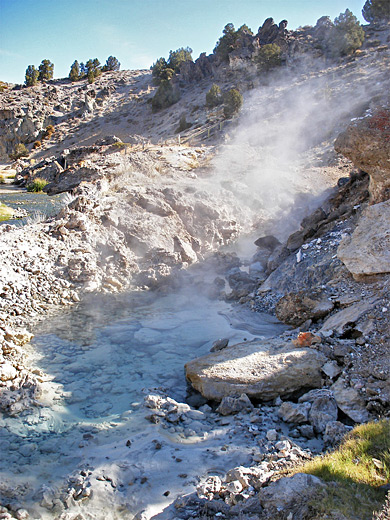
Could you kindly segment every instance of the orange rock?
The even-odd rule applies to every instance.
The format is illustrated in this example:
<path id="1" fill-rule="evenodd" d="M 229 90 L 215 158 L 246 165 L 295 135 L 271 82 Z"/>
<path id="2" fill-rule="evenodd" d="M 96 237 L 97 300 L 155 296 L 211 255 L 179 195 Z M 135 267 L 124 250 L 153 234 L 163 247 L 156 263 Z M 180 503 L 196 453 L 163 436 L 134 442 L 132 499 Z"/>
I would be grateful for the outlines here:
<path id="1" fill-rule="evenodd" d="M 313 344 L 322 342 L 321 341 L 321 337 L 317 336 L 310 332 L 301 332 L 300 334 L 299 332 L 297 339 L 292 341 L 293 345 L 297 347 L 309 347 Z"/>

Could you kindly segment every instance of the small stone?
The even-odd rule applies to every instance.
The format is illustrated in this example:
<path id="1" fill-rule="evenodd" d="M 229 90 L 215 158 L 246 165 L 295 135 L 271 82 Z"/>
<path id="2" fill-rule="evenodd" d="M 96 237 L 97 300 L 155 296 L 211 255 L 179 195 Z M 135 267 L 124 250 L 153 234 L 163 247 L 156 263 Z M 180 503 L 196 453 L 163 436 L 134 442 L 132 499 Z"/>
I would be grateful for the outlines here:
<path id="1" fill-rule="evenodd" d="M 276 430 L 274 429 L 270 429 L 272 430 L 268 430 L 266 434 L 266 438 L 271 442 L 273 442 L 277 440 L 278 438 L 278 434 Z"/>

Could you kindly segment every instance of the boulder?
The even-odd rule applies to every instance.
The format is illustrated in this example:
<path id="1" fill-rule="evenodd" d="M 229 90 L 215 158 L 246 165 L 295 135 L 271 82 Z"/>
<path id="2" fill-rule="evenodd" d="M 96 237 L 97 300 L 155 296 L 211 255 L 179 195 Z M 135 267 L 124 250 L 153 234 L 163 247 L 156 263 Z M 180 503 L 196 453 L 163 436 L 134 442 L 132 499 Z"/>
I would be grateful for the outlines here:
<path id="1" fill-rule="evenodd" d="M 372 307 L 373 303 L 367 302 L 359 302 L 344 309 L 338 312 L 332 316 L 327 319 L 320 330 L 319 333 L 326 336 L 332 333 L 335 333 L 339 335 L 342 335 L 348 327 L 355 323 Z"/>
<path id="2" fill-rule="evenodd" d="M 297 327 L 309 319 L 315 320 L 322 318 L 332 311 L 334 304 L 329 300 L 325 294 L 319 293 L 312 293 L 304 291 L 300 291 L 296 293 L 291 292 L 282 297 L 276 304 L 275 311 L 277 318 L 281 321 L 289 325 Z"/>
<path id="3" fill-rule="evenodd" d="M 338 421 L 331 421 L 327 423 L 325 430 L 324 437 L 323 437 L 325 445 L 335 446 L 339 444 L 343 438 L 350 430 L 347 426 L 342 423 Z"/>
<path id="4" fill-rule="evenodd" d="M 389 230 L 390 212 L 390 199 L 388 201 L 376 204 L 367 208 L 363 213 L 356 228 L 351 236 L 343 238 L 339 246 L 337 253 L 339 259 L 343 262 L 354 278 L 358 280 L 367 275 L 373 275 L 390 272 L 390 234 Z"/>
<path id="5" fill-rule="evenodd" d="M 359 168 L 369 174 L 370 178 L 369 190 L 370 194 L 370 199 L 372 203 L 382 202 L 388 199 L 390 195 L 390 164 L 389 160 L 390 152 L 390 110 L 384 108 L 376 111 L 371 117 L 366 117 L 358 119 L 351 123 L 345 131 L 339 135 L 335 142 L 335 150 L 349 159 Z"/>
<path id="6" fill-rule="evenodd" d="M 364 401 L 356 389 L 346 385 L 344 379 L 340 378 L 337 382 L 332 385 L 331 390 L 333 391 L 338 407 L 349 417 L 356 423 L 363 423 L 368 421 L 370 417 L 365 405 Z"/>
<path id="7" fill-rule="evenodd" d="M 315 350 L 307 348 L 295 348 L 291 343 L 279 338 L 273 338 L 266 340 L 259 340 L 249 343 L 242 343 L 228 347 L 218 352 L 212 353 L 189 362 L 185 366 L 187 378 L 196 390 L 208 399 L 219 401 L 226 396 L 238 396 L 244 393 L 251 397 L 267 401 L 280 396 L 288 396 L 301 389 L 317 388 L 321 386 L 321 368 L 326 361 L 325 355 Z"/>
<path id="8" fill-rule="evenodd" d="M 317 477 L 311 475 L 300 473 L 298 473 L 291 477 L 284 477 L 266 487 L 261 489 L 259 493 L 259 499 L 262 506 L 266 509 L 272 507 L 278 510 L 286 510 L 299 501 L 299 499 L 315 493 L 320 488 L 324 487 L 324 483 Z"/>

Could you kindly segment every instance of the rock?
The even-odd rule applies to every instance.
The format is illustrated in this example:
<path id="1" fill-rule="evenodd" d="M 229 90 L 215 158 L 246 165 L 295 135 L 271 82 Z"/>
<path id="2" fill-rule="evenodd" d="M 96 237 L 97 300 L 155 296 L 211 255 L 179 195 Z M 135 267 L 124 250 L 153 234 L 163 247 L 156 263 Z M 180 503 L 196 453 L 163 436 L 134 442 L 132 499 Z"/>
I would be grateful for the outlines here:
<path id="1" fill-rule="evenodd" d="M 9 381 L 14 379 L 17 377 L 18 373 L 14 366 L 10 363 L 6 362 L 0 365 L 0 380 L 3 381 Z"/>
<path id="2" fill-rule="evenodd" d="M 266 340 L 260 340 L 249 343 L 241 343 L 191 361 L 185 365 L 186 376 L 196 390 L 208 399 L 219 401 L 226 396 L 235 396 L 245 393 L 250 397 L 266 400 L 272 400 L 279 396 L 287 396 L 303 388 L 317 388 L 321 386 L 321 376 L 320 369 L 327 360 L 323 354 L 315 350 L 304 348 L 296 349 L 282 339 L 275 338 Z"/>
<path id="3" fill-rule="evenodd" d="M 278 510 L 286 510 L 293 504 L 297 502 L 301 498 L 311 496 L 320 488 L 324 487 L 324 483 L 317 477 L 311 475 L 300 473 L 298 473 L 291 477 L 284 477 L 264 488 L 259 491 L 259 499 L 262 506 L 266 509 L 272 507 L 276 508 Z"/>
<path id="4" fill-rule="evenodd" d="M 212 347 L 210 350 L 210 352 L 215 352 L 223 349 L 227 347 L 229 342 L 229 339 L 225 338 L 221 339 L 219 339 L 214 342 L 213 341 Z"/>
<path id="5" fill-rule="evenodd" d="M 368 421 L 370 416 L 365 406 L 365 402 L 361 397 L 356 389 L 345 385 L 345 379 L 341 378 L 331 386 L 331 390 L 333 391 L 338 407 L 349 417 L 356 423 L 363 423 Z"/>
<path id="6" fill-rule="evenodd" d="M 389 199 L 390 191 L 390 165 L 389 161 L 390 151 L 390 110 L 385 108 L 377 110 L 371 117 L 366 117 L 358 119 L 349 125 L 346 131 L 339 135 L 335 142 L 335 150 L 350 159 L 359 168 L 370 175 L 370 179 L 369 190 L 372 203 L 382 202 Z"/>
<path id="7" fill-rule="evenodd" d="M 282 418 L 283 421 L 296 424 L 302 424 L 308 422 L 309 413 L 311 406 L 311 404 L 307 402 L 298 404 L 285 401 L 280 407 L 278 411 L 278 415 Z"/>
<path id="8" fill-rule="evenodd" d="M 333 379 L 337 377 L 342 371 L 341 367 L 334 361 L 329 361 L 322 367 L 322 371 L 331 379 Z"/>
<path id="9" fill-rule="evenodd" d="M 344 263 L 355 279 L 360 280 L 362 277 L 367 276 L 390 272 L 390 236 L 388 223 L 390 219 L 390 200 L 366 208 L 362 214 L 357 226 L 352 235 L 344 238 L 341 242 L 337 251 L 338 258 Z"/>
<path id="10" fill-rule="evenodd" d="M 234 414 L 243 411 L 251 412 L 253 410 L 253 406 L 251 402 L 246 394 L 242 394 L 239 398 L 229 397 L 223 397 L 221 402 L 219 406 L 216 410 L 219 414 L 224 415 L 224 416 Z"/>
<path id="11" fill-rule="evenodd" d="M 309 419 L 314 428 L 315 432 L 320 433 L 324 432 L 328 423 L 332 421 L 336 421 L 338 414 L 338 408 L 335 399 L 331 396 L 321 396 L 314 399 L 309 414 Z"/>
<path id="12" fill-rule="evenodd" d="M 271 442 L 275 442 L 278 438 L 278 434 L 276 430 L 275 429 L 271 429 L 266 432 L 266 438 Z"/>
<path id="13" fill-rule="evenodd" d="M 342 423 L 338 421 L 331 421 L 327 423 L 323 437 L 325 445 L 336 446 L 341 442 L 343 438 L 350 430 L 347 426 Z"/>
<path id="14" fill-rule="evenodd" d="M 205 498 L 211 501 L 217 493 L 221 490 L 222 484 L 221 479 L 217 476 L 209 476 L 206 481 L 198 485 L 196 489 L 196 492 L 199 498 Z"/>
<path id="15" fill-rule="evenodd" d="M 268 249 L 271 253 L 276 247 L 281 245 L 280 241 L 275 237 L 272 235 L 269 235 L 258 238 L 254 243 L 257 247 L 262 248 Z"/>
<path id="16" fill-rule="evenodd" d="M 322 327 L 318 332 L 326 336 L 333 332 L 334 333 L 341 336 L 345 331 L 349 327 L 353 324 L 357 322 L 368 310 L 372 308 L 373 303 L 365 302 L 359 302 L 344 309 L 338 312 L 327 319 L 324 323 Z"/>
<path id="17" fill-rule="evenodd" d="M 289 293 L 280 299 L 277 303 L 275 309 L 275 313 L 279 320 L 287 324 L 297 327 L 309 319 L 316 320 L 322 318 L 331 312 L 334 306 L 334 304 L 330 301 L 326 295 L 319 292 L 316 293 L 312 292 L 301 291 L 297 293 Z"/>

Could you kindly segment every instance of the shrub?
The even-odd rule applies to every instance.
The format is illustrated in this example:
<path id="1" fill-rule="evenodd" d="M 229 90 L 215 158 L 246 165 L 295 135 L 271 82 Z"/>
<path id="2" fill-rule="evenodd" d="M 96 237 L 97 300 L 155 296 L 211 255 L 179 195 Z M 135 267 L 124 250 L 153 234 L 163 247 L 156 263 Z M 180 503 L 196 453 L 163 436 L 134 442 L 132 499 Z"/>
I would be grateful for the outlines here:
<path id="1" fill-rule="evenodd" d="M 177 102 L 180 98 L 180 92 L 176 85 L 173 84 L 172 80 L 162 80 L 157 90 L 155 95 L 152 100 L 152 107 L 154 111 L 164 108 L 168 107 Z"/>
<path id="2" fill-rule="evenodd" d="M 232 117 L 235 114 L 241 109 L 243 102 L 243 98 L 240 92 L 236 89 L 232 89 L 227 92 L 223 95 L 224 107 L 224 114 L 226 118 Z"/>
<path id="3" fill-rule="evenodd" d="M 2 221 L 7 220 L 13 216 L 14 212 L 14 210 L 0 202 L 0 221 Z"/>
<path id="4" fill-rule="evenodd" d="M 364 5 L 362 11 L 363 16 L 368 23 L 377 22 L 383 20 L 390 20 L 390 5 L 389 0 L 367 0 Z"/>
<path id="5" fill-rule="evenodd" d="M 41 141 L 38 140 L 34 142 L 33 149 L 37 149 L 41 147 L 42 145 Z"/>
<path id="6" fill-rule="evenodd" d="M 280 66 L 282 62 L 281 57 L 282 52 L 280 48 L 277 44 L 266 44 L 261 47 L 258 54 L 254 60 L 257 65 L 259 72 L 265 72 Z"/>
<path id="7" fill-rule="evenodd" d="M 341 13 L 334 21 L 334 25 L 331 30 L 329 35 L 328 46 L 330 53 L 334 56 L 343 56 L 351 54 L 359 48 L 363 44 L 364 38 L 364 31 L 357 19 L 349 9 L 346 9 L 345 13 Z"/>
<path id="8" fill-rule="evenodd" d="M 29 152 L 25 145 L 22 143 L 18 143 L 15 147 L 14 152 L 8 155 L 12 160 L 16 160 L 23 157 L 27 157 L 29 154 Z"/>
<path id="9" fill-rule="evenodd" d="M 50 139 L 54 133 L 55 131 L 54 126 L 52 125 L 48 125 L 42 137 L 42 139 Z"/>
<path id="10" fill-rule="evenodd" d="M 69 79 L 73 82 L 78 81 L 80 78 L 80 66 L 77 60 L 75 60 L 71 67 L 69 75 Z"/>
<path id="11" fill-rule="evenodd" d="M 2 81 L 0 81 L 0 92 L 2 92 L 6 91 L 9 87 L 10 86 L 6 83 Z"/>
<path id="12" fill-rule="evenodd" d="M 210 89 L 206 94 L 206 105 L 211 108 L 219 105 L 223 103 L 223 98 L 221 89 L 217 84 L 213 84 Z"/>
<path id="13" fill-rule="evenodd" d="M 44 188 L 48 183 L 49 182 L 44 179 L 42 179 L 37 177 L 29 184 L 26 186 L 28 192 L 33 192 L 37 193 L 42 192 Z"/>
<path id="14" fill-rule="evenodd" d="M 38 81 L 45 81 L 50 80 L 53 78 L 54 70 L 54 64 L 49 61 L 51 60 L 46 59 L 42 60 L 41 64 L 39 66 L 38 70 L 39 74 L 38 77 Z"/>
<path id="15" fill-rule="evenodd" d="M 25 75 L 25 83 L 27 87 L 34 86 L 37 84 L 38 80 L 39 72 L 35 67 L 34 65 L 29 65 L 26 70 Z"/>
<path id="16" fill-rule="evenodd" d="M 188 123 L 186 119 L 186 115 L 187 114 L 183 113 L 180 118 L 179 124 L 176 130 L 176 133 L 182 132 L 191 127 L 192 125 L 192 123 Z"/>

